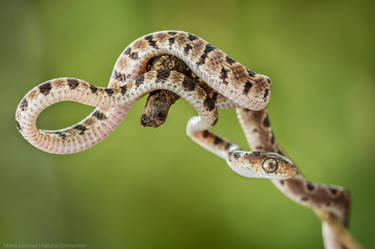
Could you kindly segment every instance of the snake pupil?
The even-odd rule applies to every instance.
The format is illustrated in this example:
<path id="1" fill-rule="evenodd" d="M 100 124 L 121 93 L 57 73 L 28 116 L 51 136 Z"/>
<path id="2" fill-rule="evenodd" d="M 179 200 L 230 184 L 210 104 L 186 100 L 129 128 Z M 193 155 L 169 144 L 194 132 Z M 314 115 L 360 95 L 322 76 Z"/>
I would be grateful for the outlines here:
<path id="1" fill-rule="evenodd" d="M 264 170 L 268 173 L 271 173 L 276 171 L 278 166 L 278 162 L 274 159 L 272 158 L 268 158 L 263 162 L 262 166 Z"/>

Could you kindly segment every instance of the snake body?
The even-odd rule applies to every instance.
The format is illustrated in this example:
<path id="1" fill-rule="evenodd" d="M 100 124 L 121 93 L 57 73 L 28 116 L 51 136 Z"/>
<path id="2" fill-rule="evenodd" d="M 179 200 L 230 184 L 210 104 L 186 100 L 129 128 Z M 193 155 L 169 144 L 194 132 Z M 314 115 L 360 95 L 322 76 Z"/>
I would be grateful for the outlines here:
<path id="1" fill-rule="evenodd" d="M 189 33 L 178 31 L 163 31 L 147 35 L 136 40 L 122 52 L 114 67 L 108 88 L 101 88 L 76 78 L 61 78 L 48 81 L 32 89 L 21 101 L 16 112 L 16 125 L 21 134 L 33 145 L 44 151 L 59 154 L 67 154 L 79 152 L 88 149 L 102 140 L 114 130 L 126 115 L 134 101 L 146 94 L 155 90 L 164 89 L 175 93 L 187 100 L 196 110 L 200 116 L 191 118 L 187 125 L 187 134 L 198 144 L 227 161 L 232 170 L 241 175 L 248 177 L 270 178 L 279 189 L 292 199 L 303 205 L 327 210 L 335 213 L 346 225 L 350 201 L 346 191 L 339 187 L 314 184 L 304 179 L 302 175 L 298 174 L 296 168 L 277 145 L 270 126 L 267 113 L 264 109 L 270 97 L 271 91 L 271 79 L 248 69 L 202 39 Z M 75 101 L 96 107 L 95 111 L 85 119 L 71 127 L 53 131 L 37 129 L 35 122 L 40 112 L 50 105 L 65 100 Z M 217 109 L 237 108 L 238 115 L 250 145 L 258 151 L 244 152 L 235 144 L 208 131 L 217 122 Z M 156 70 L 145 73 L 147 63 L 151 58 L 165 54 L 175 56 L 182 60 L 203 83 L 198 83 L 183 74 L 168 70 Z M 323 223 L 323 229 L 326 236 L 331 232 Z"/>
<path id="2" fill-rule="evenodd" d="M 270 98 L 271 82 L 268 77 L 255 73 L 236 62 L 225 54 L 202 39 L 189 33 L 173 31 L 166 31 L 151 34 L 137 40 L 124 50 L 114 67 L 110 83 L 111 88 L 105 88 L 97 87 L 80 79 L 70 78 L 59 78 L 45 82 L 29 91 L 19 104 L 16 113 L 16 122 L 18 130 L 33 145 L 44 151 L 57 154 L 66 154 L 75 153 L 89 148 L 97 143 L 109 134 L 115 128 L 137 99 L 154 90 L 163 89 L 174 92 L 187 100 L 197 111 L 199 115 L 190 119 L 187 125 L 187 134 L 198 144 L 226 160 L 231 169 L 244 176 L 251 177 L 286 179 L 294 176 L 297 172 L 293 163 L 287 158 L 277 153 L 241 151 L 238 146 L 208 131 L 217 122 L 217 101 L 229 99 L 237 105 L 256 110 L 264 108 Z M 41 111 L 52 104 L 69 100 L 97 107 L 95 111 L 84 120 L 69 128 L 52 131 L 36 129 L 36 120 Z M 148 61 L 155 56 L 166 53 L 178 56 L 190 67 L 192 71 L 208 84 L 215 92 L 210 94 L 184 74 L 175 71 L 165 70 L 157 70 L 144 73 Z"/>
<path id="3" fill-rule="evenodd" d="M 254 110 L 260 110 L 264 108 L 270 98 L 271 88 L 271 82 L 268 77 L 258 74 L 248 69 L 232 59 L 221 51 L 202 39 L 189 33 L 178 31 L 162 31 L 147 35 L 138 39 L 128 46 L 121 54 L 114 66 L 108 87 L 117 89 L 128 84 L 144 73 L 148 61 L 155 56 L 163 54 L 168 54 L 175 55 L 186 63 L 190 67 L 192 71 L 219 93 L 241 106 Z M 55 131 L 62 136 L 60 143 L 67 147 L 76 148 L 69 150 L 72 154 L 86 149 L 101 141 L 113 131 L 125 117 L 131 106 L 126 106 L 109 108 L 99 107 L 85 119 L 71 127 Z M 22 100 L 21 104 L 24 106 L 37 95 L 47 93 L 50 86 L 47 83 L 44 88 L 36 89 L 32 93 Z M 63 137 L 69 137 L 75 134 L 78 127 L 85 130 L 78 133 L 81 135 L 78 139 L 84 144 L 78 147 L 74 144 L 73 140 L 67 139 L 62 140 Z M 216 97 L 214 96 L 206 100 L 206 103 L 215 106 Z M 54 132 L 47 132 L 41 131 L 42 136 L 49 135 Z M 94 119 L 99 112 L 103 118 L 99 119 Z M 61 101 L 61 96 L 57 96 Z M 95 134 L 94 138 L 91 134 Z"/>

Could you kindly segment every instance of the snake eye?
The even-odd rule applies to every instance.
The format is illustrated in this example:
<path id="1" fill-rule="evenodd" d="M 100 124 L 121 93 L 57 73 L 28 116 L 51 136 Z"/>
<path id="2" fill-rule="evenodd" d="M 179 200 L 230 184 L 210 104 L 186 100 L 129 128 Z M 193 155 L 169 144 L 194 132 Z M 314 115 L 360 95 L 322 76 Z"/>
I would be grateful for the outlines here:
<path id="1" fill-rule="evenodd" d="M 268 158 L 263 162 L 262 167 L 267 173 L 271 173 L 276 171 L 278 167 L 278 163 L 275 159 L 271 158 Z"/>

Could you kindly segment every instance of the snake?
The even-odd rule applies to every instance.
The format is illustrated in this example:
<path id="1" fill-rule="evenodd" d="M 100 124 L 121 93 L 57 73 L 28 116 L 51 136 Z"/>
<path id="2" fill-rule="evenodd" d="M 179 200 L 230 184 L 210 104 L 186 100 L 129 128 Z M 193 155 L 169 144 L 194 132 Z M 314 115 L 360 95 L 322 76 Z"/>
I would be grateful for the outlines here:
<path id="1" fill-rule="evenodd" d="M 254 111 L 264 109 L 268 102 L 270 97 L 272 82 L 267 76 L 256 73 L 237 62 L 223 52 L 201 38 L 190 33 L 179 31 L 161 31 L 146 35 L 134 41 L 122 52 L 114 66 L 108 88 L 99 87 L 80 79 L 74 78 L 56 78 L 40 84 L 29 91 L 21 100 L 16 111 L 16 127 L 27 141 L 34 146 L 46 152 L 57 154 L 68 154 L 80 152 L 93 146 L 109 135 L 118 125 L 126 115 L 135 101 L 150 92 L 161 89 L 172 91 L 188 101 L 195 109 L 199 116 L 192 117 L 188 122 L 186 128 L 186 133 L 194 142 L 225 160 L 231 169 L 240 175 L 251 178 L 288 179 L 297 174 L 297 170 L 293 162 L 287 157 L 277 153 L 261 151 L 242 151 L 238 145 L 209 131 L 217 122 L 217 110 L 223 108 L 229 100 L 237 105 Z M 49 106 L 62 101 L 74 101 L 97 108 L 87 118 L 68 128 L 57 130 L 41 130 L 36 127 L 36 121 L 40 113 Z M 207 83 L 209 87 L 215 90 L 212 95 L 185 75 L 180 72 L 162 69 L 145 72 L 146 66 L 149 60 L 154 57 L 163 54 L 169 54 L 180 58 L 201 79 Z"/>
<path id="2" fill-rule="evenodd" d="M 281 179 L 271 179 L 272 183 L 283 193 L 292 200 L 303 206 L 325 211 L 337 217 L 342 224 L 347 227 L 350 211 L 350 196 L 348 191 L 344 187 L 325 184 L 318 184 L 307 180 L 299 170 L 295 176 L 287 180 Z M 259 111 L 254 111 L 240 107 L 228 99 L 223 98 L 219 98 L 221 109 L 227 109 L 236 108 L 237 115 L 250 147 L 262 151 L 274 152 L 285 156 L 284 150 L 279 145 L 272 130 L 270 119 L 267 109 Z M 163 90 L 151 93 L 147 101 L 141 119 L 141 125 L 155 128 L 161 126 L 165 121 L 170 108 L 175 102 L 178 97 L 171 92 Z M 208 87 L 205 82 L 191 72 L 186 70 L 186 65 L 177 58 L 170 56 L 164 56 L 157 59 L 153 66 L 157 68 L 165 68 L 177 70 L 196 80 L 199 85 L 211 94 L 215 94 L 215 90 Z M 345 248 L 338 240 L 326 222 L 322 222 L 322 227 L 323 241 L 326 249 L 341 249 Z M 157 101 L 161 98 L 164 101 Z M 174 62 L 169 64 L 166 62 Z"/>
<path id="3" fill-rule="evenodd" d="M 184 98 L 195 108 L 199 115 L 190 119 L 187 125 L 187 134 L 198 144 L 222 158 L 226 160 L 231 169 L 242 176 L 268 178 L 288 197 L 304 206 L 323 209 L 333 213 L 347 226 L 351 198 L 343 187 L 313 183 L 305 179 L 277 144 L 269 122 L 269 118 L 265 108 L 270 98 L 272 83 L 269 78 L 246 68 L 201 38 L 186 32 L 178 31 L 162 31 L 147 35 L 136 40 L 122 52 L 115 65 L 107 88 L 98 87 L 77 78 L 60 78 L 47 81 L 29 91 L 19 104 L 16 111 L 16 126 L 26 140 L 36 147 L 49 153 L 62 154 L 76 153 L 90 148 L 108 136 L 120 123 L 136 100 L 148 93 L 153 93 L 157 90 L 164 89 Z M 88 117 L 73 126 L 58 130 L 41 130 L 36 127 L 36 119 L 43 110 L 54 103 L 69 100 L 97 107 Z M 208 131 L 217 121 L 217 109 L 235 108 L 251 148 L 257 151 L 243 151 L 235 144 Z M 175 56 L 182 60 L 202 82 L 198 83 L 182 73 L 171 70 L 157 70 L 145 72 L 147 64 L 153 58 L 165 54 Z M 324 241 L 326 248 L 343 248 L 335 239 L 329 227 L 323 223 Z M 159 121 L 166 119 L 165 115 L 159 117 Z M 153 106 L 156 111 L 161 106 Z M 159 96 L 160 92 L 153 96 Z"/>

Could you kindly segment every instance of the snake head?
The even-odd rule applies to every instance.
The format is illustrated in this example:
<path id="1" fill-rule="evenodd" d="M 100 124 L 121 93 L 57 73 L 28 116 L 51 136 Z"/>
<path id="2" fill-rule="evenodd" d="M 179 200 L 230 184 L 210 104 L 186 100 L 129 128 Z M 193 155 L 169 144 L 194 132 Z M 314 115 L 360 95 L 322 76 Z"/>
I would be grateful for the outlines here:
<path id="1" fill-rule="evenodd" d="M 250 178 L 258 178 L 281 179 L 288 179 L 295 176 L 297 173 L 297 169 L 292 161 L 288 158 L 282 155 L 276 153 L 268 152 L 260 152 L 256 151 L 250 152 L 234 151 L 229 153 L 227 160 L 227 162 L 231 169 L 238 174 Z"/>

